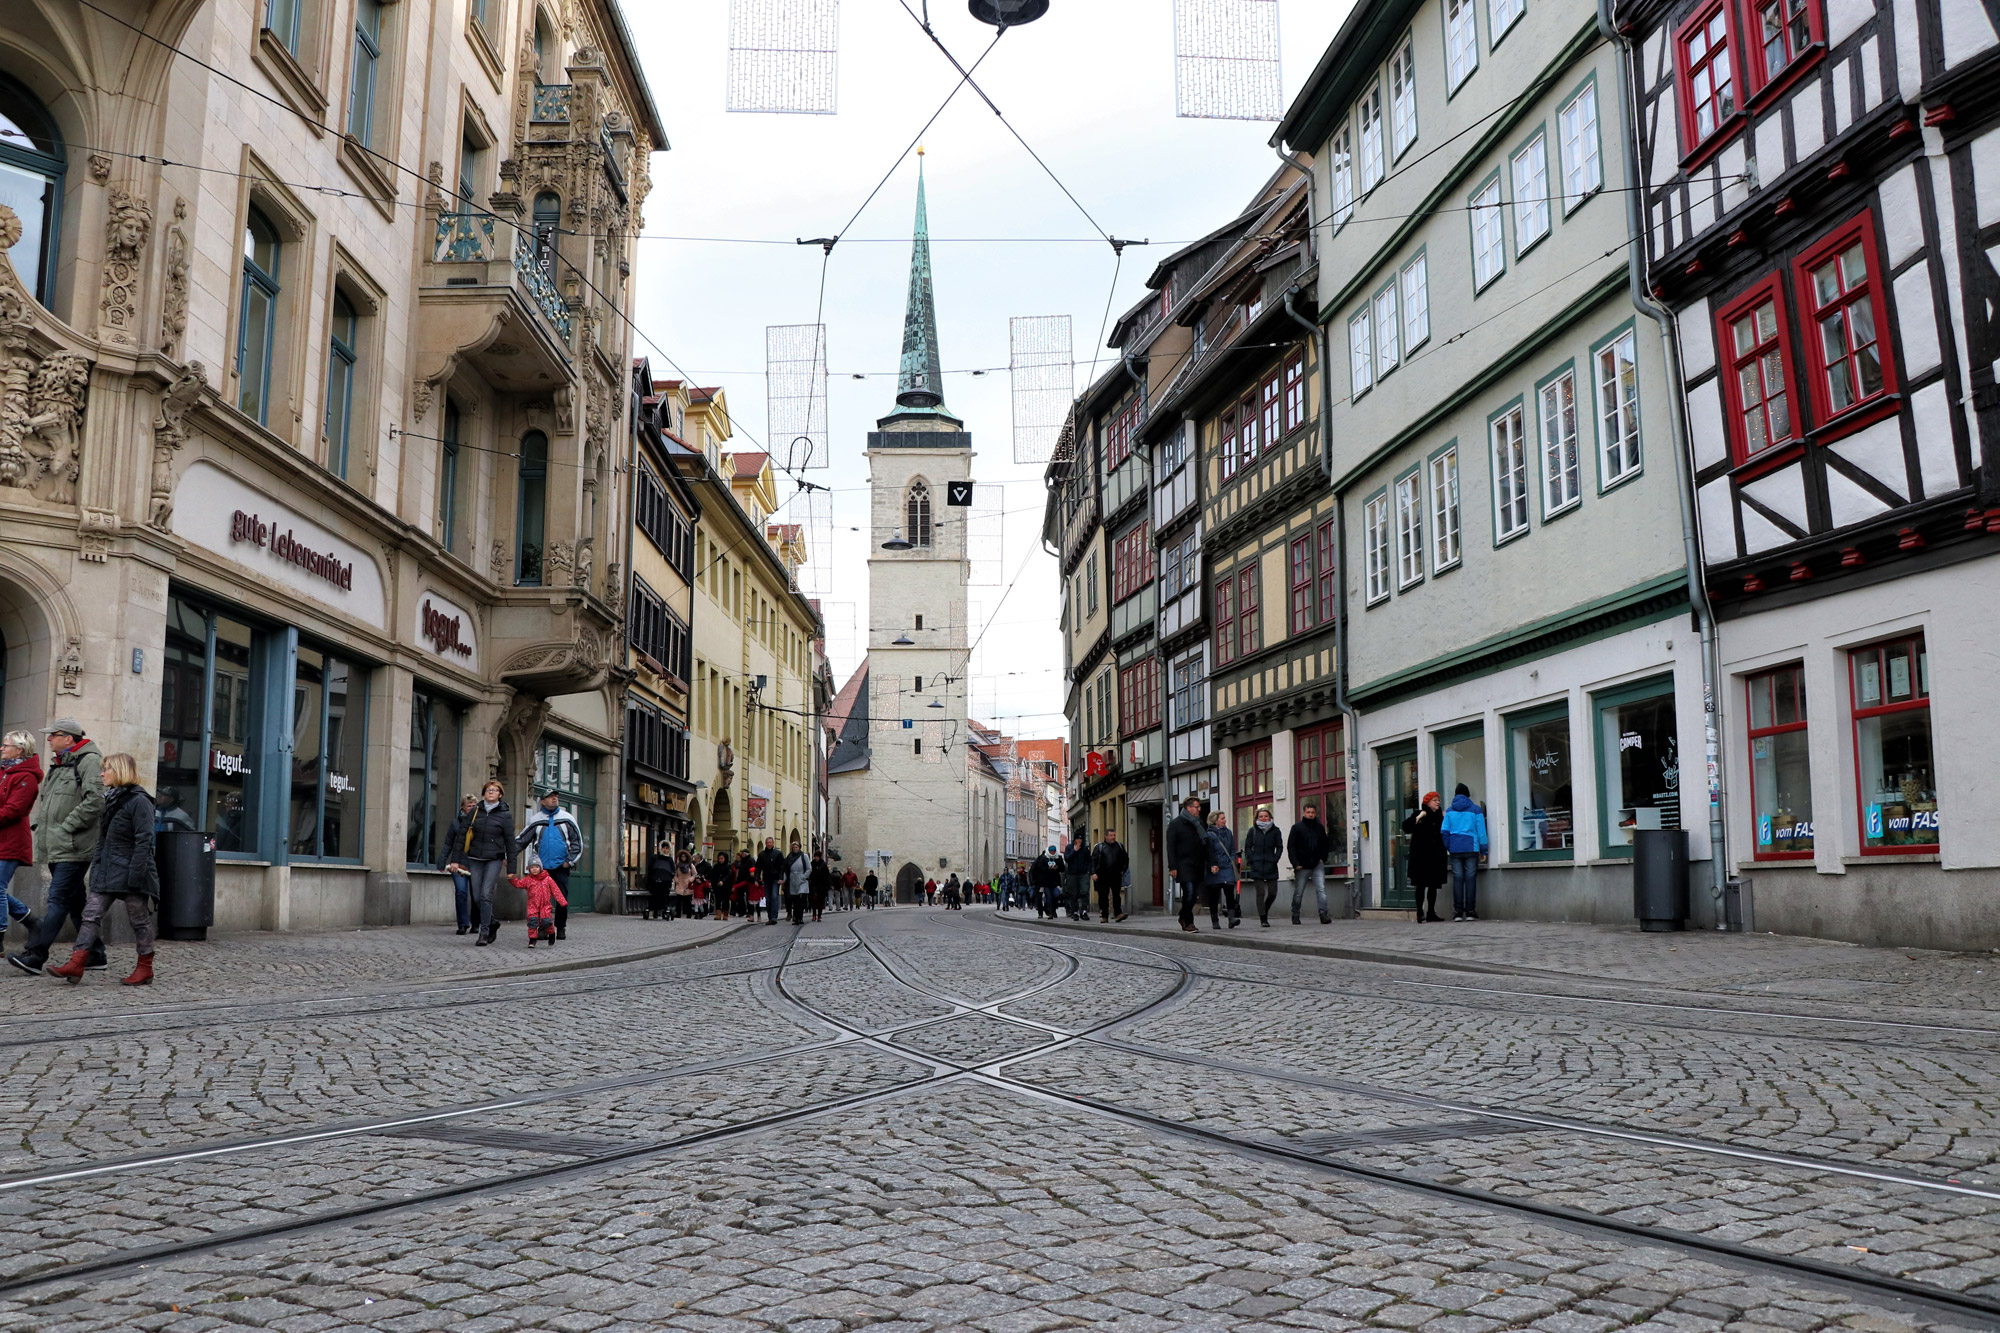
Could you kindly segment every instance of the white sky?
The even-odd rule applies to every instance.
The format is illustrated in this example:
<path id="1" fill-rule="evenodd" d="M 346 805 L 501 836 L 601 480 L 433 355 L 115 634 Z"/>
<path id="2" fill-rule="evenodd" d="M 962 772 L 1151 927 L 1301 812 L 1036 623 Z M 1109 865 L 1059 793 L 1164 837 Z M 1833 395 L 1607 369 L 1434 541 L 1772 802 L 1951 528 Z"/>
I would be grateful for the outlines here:
<path id="1" fill-rule="evenodd" d="M 673 149 L 655 157 L 644 236 L 758 238 L 784 245 L 644 239 L 639 246 L 637 322 L 658 376 L 676 375 L 664 352 L 698 383 L 723 385 L 738 429 L 733 448 L 762 449 L 768 435 L 763 371 L 765 326 L 813 322 L 822 250 L 790 242 L 837 232 L 960 77 L 896 0 L 848 0 L 840 6 L 839 114 L 820 116 L 725 113 L 728 0 L 627 0 L 626 11 Z M 1060 735 L 1063 694 L 1055 560 L 1041 548 L 1042 466 L 1012 462 L 1007 323 L 1013 315 L 1072 315 L 1079 389 L 1089 381 L 1115 265 L 1111 249 L 968 86 L 923 137 L 946 402 L 973 434 L 982 499 L 1004 487 L 1004 571 L 1015 587 L 973 587 L 973 637 L 989 624 L 972 666 L 971 715 L 1019 735 Z M 1009 32 L 974 76 L 1015 127 L 1111 235 L 1155 242 L 1128 248 L 1111 305 L 1114 317 L 1138 299 L 1150 268 L 1172 251 L 1233 217 L 1277 166 L 1268 123 L 1175 118 L 1172 0 L 1054 0 L 1045 18 Z M 834 488 L 832 568 L 806 572 L 807 588 L 822 594 L 837 679 L 845 682 L 865 641 L 867 487 L 864 433 L 893 406 L 916 183 L 913 153 L 855 223 L 825 268 L 832 467 L 808 476 Z M 1330 41 L 1352 0 L 1280 0 L 1283 91 L 1289 101 Z M 937 35 L 969 66 L 995 31 L 969 17 L 964 0 L 928 0 Z M 954 242 L 998 237 L 1090 239 L 1076 244 Z"/>

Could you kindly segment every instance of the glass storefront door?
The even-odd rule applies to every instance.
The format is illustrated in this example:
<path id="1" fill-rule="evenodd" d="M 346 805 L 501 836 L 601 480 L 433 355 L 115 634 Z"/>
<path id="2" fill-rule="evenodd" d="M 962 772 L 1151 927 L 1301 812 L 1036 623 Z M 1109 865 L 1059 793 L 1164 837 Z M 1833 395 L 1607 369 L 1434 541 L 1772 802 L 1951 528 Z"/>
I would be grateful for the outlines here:
<path id="1" fill-rule="evenodd" d="M 567 896 L 571 913 L 594 911 L 594 842 L 596 758 L 558 741 L 544 739 L 537 748 L 535 791 L 551 785 L 557 790 L 560 808 L 570 812 L 578 822 L 582 839 L 582 852 L 576 865 L 571 869 Z"/>
<path id="2" fill-rule="evenodd" d="M 1379 773 L 1380 821 L 1379 840 L 1383 856 L 1381 871 L 1381 905 L 1386 908 L 1413 908 L 1417 900 L 1407 874 L 1409 837 L 1403 832 L 1403 822 L 1416 811 L 1419 798 L 1416 747 L 1412 744 L 1378 752 Z"/>

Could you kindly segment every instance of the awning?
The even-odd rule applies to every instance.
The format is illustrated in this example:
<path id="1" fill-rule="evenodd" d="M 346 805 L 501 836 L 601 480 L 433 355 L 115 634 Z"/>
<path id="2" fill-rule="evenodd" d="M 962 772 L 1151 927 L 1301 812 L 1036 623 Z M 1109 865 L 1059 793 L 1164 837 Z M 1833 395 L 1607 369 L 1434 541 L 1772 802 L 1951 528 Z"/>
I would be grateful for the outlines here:
<path id="1" fill-rule="evenodd" d="M 1127 789 L 1127 803 L 1131 806 L 1158 806 L 1164 799 L 1163 787 L 1158 782 L 1143 787 Z"/>

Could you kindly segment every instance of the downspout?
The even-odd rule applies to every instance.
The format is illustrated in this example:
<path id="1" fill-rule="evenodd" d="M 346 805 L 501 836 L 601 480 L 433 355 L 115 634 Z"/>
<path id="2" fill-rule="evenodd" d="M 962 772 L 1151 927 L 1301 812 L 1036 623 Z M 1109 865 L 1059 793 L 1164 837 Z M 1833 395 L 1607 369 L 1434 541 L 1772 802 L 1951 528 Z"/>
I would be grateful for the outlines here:
<path id="1" fill-rule="evenodd" d="M 1355 849 L 1359 830 L 1359 776 L 1358 743 L 1359 715 L 1345 693 L 1349 672 L 1347 647 L 1348 615 L 1347 583 L 1343 569 L 1336 576 L 1335 639 L 1336 662 L 1334 676 L 1335 703 L 1344 720 L 1348 815 L 1350 894 L 1357 891 L 1360 869 Z M 1321 386 L 1320 423 L 1322 472 L 1327 484 L 1335 489 L 1336 562 L 1344 562 L 1347 553 L 1344 496 L 1334 484 L 1332 445 L 1330 338 L 1324 326 L 1306 319 L 1294 309 L 1294 290 L 1287 290 L 1283 303 L 1285 313 L 1315 340 L 1318 348 Z"/>
<path id="2" fill-rule="evenodd" d="M 1645 282 L 1643 201 L 1637 184 L 1641 179 L 1636 130 L 1636 111 L 1630 85 L 1631 46 L 1613 22 L 1613 0 L 1597 0 L 1597 21 L 1600 34 L 1618 50 L 1617 73 L 1626 177 L 1631 186 L 1625 192 L 1631 244 L 1628 250 L 1628 274 L 1632 304 L 1658 324 L 1672 399 L 1669 415 L 1673 439 L 1677 494 L 1688 592 L 1701 643 L 1704 715 L 1704 746 L 1710 803 L 1711 887 L 1716 930 L 1727 929 L 1725 895 L 1729 875 L 1719 743 L 1719 684 L 1722 677 L 1713 614 L 1706 593 L 1695 513 L 1680 357 L 1672 314 L 1654 299 Z"/>

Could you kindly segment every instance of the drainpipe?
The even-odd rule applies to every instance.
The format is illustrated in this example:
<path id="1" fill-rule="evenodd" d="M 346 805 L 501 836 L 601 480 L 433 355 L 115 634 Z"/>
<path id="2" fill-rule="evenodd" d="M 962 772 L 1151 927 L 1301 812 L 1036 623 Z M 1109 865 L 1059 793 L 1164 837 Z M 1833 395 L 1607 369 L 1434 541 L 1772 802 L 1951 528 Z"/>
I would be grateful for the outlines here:
<path id="1" fill-rule="evenodd" d="M 1348 603 L 1346 578 L 1342 569 L 1336 579 L 1335 635 L 1336 665 L 1334 676 L 1335 702 L 1344 719 L 1347 781 L 1350 895 L 1359 883 L 1359 862 L 1354 850 L 1359 828 L 1358 712 L 1347 698 L 1345 686 L 1349 677 L 1348 654 Z M 1293 306 L 1295 291 L 1287 290 L 1283 303 L 1285 313 L 1316 341 L 1319 354 L 1321 388 L 1320 423 L 1322 473 L 1329 487 L 1333 485 L 1330 359 L 1330 339 L 1324 327 L 1301 316 Z M 1335 487 L 1336 560 L 1343 562 L 1347 553 L 1344 496 Z"/>
<path id="2" fill-rule="evenodd" d="M 1680 357 L 1672 314 L 1653 298 L 1645 283 L 1643 202 L 1636 184 L 1641 179 L 1636 130 L 1636 111 L 1630 84 L 1631 45 L 1616 26 L 1612 11 L 1615 0 L 1597 0 L 1598 31 L 1617 51 L 1617 75 L 1626 178 L 1634 186 L 1625 191 L 1629 230 L 1633 242 L 1628 251 L 1628 277 L 1633 305 L 1656 322 L 1660 334 L 1672 400 L 1670 418 L 1688 594 L 1700 638 L 1704 701 L 1704 745 L 1710 801 L 1711 889 L 1717 930 L 1726 929 L 1725 892 L 1729 874 L 1719 744 L 1719 689 L 1722 676 L 1712 610 L 1706 594 L 1695 514 Z"/>

